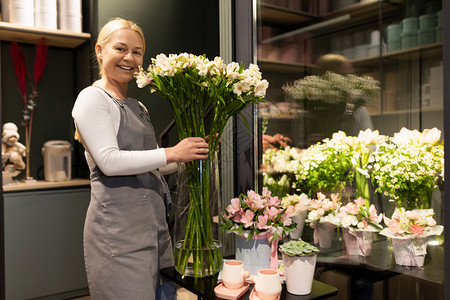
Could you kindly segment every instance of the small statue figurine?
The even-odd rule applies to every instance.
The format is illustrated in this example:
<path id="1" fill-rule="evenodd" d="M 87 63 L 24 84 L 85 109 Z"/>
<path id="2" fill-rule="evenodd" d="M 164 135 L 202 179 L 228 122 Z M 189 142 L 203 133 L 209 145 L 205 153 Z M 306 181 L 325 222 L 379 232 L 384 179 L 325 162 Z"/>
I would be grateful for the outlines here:
<path id="1" fill-rule="evenodd" d="M 24 170 L 26 166 L 22 158 L 26 156 L 26 147 L 22 143 L 18 142 L 20 135 L 19 135 L 17 126 L 13 123 L 9 122 L 3 125 L 2 142 L 2 162 L 3 172 L 8 173 L 12 178 L 20 174 L 21 170 Z"/>

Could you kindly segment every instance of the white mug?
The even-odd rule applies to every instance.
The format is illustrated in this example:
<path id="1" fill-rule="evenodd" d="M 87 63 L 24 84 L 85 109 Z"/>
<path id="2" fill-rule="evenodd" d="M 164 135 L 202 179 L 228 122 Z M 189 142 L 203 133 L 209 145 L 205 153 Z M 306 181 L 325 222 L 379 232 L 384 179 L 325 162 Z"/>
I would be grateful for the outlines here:
<path id="1" fill-rule="evenodd" d="M 221 275 L 222 281 L 225 287 L 231 289 L 237 289 L 243 286 L 245 282 L 246 278 L 250 277 L 250 273 L 244 270 L 244 262 L 237 260 L 228 260 L 224 262 L 223 267 Z"/>
<path id="2" fill-rule="evenodd" d="M 258 297 L 263 300 L 274 300 L 278 298 L 281 293 L 282 288 L 281 283 L 279 272 L 277 270 L 269 269 L 260 269 L 255 277 L 255 275 L 251 277 L 252 282 L 255 284 L 254 289 Z"/>

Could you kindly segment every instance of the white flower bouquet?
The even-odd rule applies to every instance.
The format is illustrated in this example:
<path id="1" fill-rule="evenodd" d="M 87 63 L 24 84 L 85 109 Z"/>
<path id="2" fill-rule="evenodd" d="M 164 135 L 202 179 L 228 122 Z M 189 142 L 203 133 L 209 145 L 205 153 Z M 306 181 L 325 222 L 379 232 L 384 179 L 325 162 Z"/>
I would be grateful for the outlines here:
<path id="1" fill-rule="evenodd" d="M 298 102 L 303 109 L 320 109 L 327 105 L 332 105 L 341 103 L 346 104 L 350 104 L 356 107 L 370 103 L 379 90 L 379 82 L 368 76 L 342 75 L 331 72 L 328 72 L 321 76 L 317 75 L 307 76 L 301 79 L 297 80 L 293 83 L 284 85 L 283 89 L 287 96 Z"/>
<path id="2" fill-rule="evenodd" d="M 300 160 L 300 155 L 301 151 L 297 148 L 288 146 L 284 149 L 270 148 L 263 153 L 261 168 L 263 177 L 263 186 L 269 189 L 275 195 L 282 197 L 294 191 L 295 187 L 295 172 L 298 168 Z"/>
<path id="3" fill-rule="evenodd" d="M 343 142 L 342 138 L 346 134 L 342 132 L 334 133 L 332 139 L 325 139 L 320 143 L 313 145 L 301 152 L 299 164 L 296 173 L 296 187 L 302 190 L 310 196 L 318 192 L 343 192 L 347 184 L 352 184 L 354 177 L 353 161 L 355 160 L 355 153 L 348 143 Z"/>
<path id="4" fill-rule="evenodd" d="M 146 70 L 141 67 L 139 72 L 135 76 L 139 87 L 149 86 L 152 93 L 156 93 L 168 100 L 172 108 L 173 116 L 177 127 L 180 140 L 189 137 L 207 137 L 210 152 L 209 159 L 192 161 L 185 164 L 188 177 L 190 207 L 187 218 L 186 231 L 182 244 L 182 249 L 175 253 L 175 268 L 180 274 L 198 277 L 208 276 L 219 272 L 222 264 L 222 259 L 214 241 L 212 231 L 212 220 L 209 209 L 210 196 L 209 191 L 213 159 L 225 126 L 230 117 L 241 112 L 247 105 L 252 104 L 262 103 L 269 83 L 263 79 L 257 65 L 251 64 L 247 69 L 235 62 L 225 64 L 221 58 L 217 57 L 211 61 L 205 57 L 186 53 L 168 55 L 162 54 L 157 55 Z"/>
<path id="5" fill-rule="evenodd" d="M 396 202 L 398 207 L 403 207 L 409 210 L 420 208 L 424 209 L 430 208 L 432 191 L 439 188 L 441 183 L 444 178 L 444 149 L 443 145 L 439 143 L 440 137 L 440 131 L 435 128 L 421 132 L 414 130 L 413 131 L 403 128 L 401 131 L 385 142 L 381 143 L 378 148 L 370 158 L 369 169 L 373 183 L 377 187 L 375 191 L 390 197 Z"/>

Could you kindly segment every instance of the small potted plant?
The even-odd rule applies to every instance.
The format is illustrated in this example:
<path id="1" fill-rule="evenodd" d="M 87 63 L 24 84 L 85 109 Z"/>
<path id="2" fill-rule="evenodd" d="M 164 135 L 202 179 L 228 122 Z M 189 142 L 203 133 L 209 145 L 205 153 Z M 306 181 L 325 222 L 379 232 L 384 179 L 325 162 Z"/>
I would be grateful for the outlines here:
<path id="1" fill-rule="evenodd" d="M 289 293 L 296 295 L 306 295 L 311 293 L 317 256 L 319 249 L 316 247 L 300 239 L 298 240 L 292 240 L 281 245 L 280 245 L 279 249 L 282 254 L 286 280 L 286 288 Z"/>
<path id="2" fill-rule="evenodd" d="M 311 199 L 308 208 L 307 206 L 308 212 L 305 222 L 310 224 L 310 227 L 314 229 L 314 243 L 319 245 L 322 248 L 330 248 L 333 242 L 334 232 L 340 221 L 337 213 L 341 205 L 341 200 L 338 194 L 331 194 L 330 199 L 324 194 L 318 191 L 317 195 L 317 199 Z"/>
<path id="3" fill-rule="evenodd" d="M 388 226 L 379 233 L 392 239 L 392 242 L 396 264 L 401 265 L 422 267 L 427 251 L 427 237 L 434 235 L 441 235 L 444 226 L 436 225 L 436 222 L 433 218 L 433 213 L 429 213 L 425 210 L 406 210 L 403 208 L 397 208 L 390 219 L 384 216 L 384 223 Z"/>
<path id="4" fill-rule="evenodd" d="M 304 192 L 300 195 L 295 194 L 289 195 L 284 196 L 281 200 L 281 205 L 286 209 L 289 214 L 290 218 L 297 224 L 292 230 L 289 234 L 290 239 L 296 240 L 302 238 L 303 229 L 305 222 L 306 216 L 308 211 L 307 209 L 310 203 L 310 199 Z"/>
<path id="5" fill-rule="evenodd" d="M 340 220 L 339 226 L 343 228 L 342 229 L 347 255 L 370 256 L 373 240 L 374 233 L 380 231 L 383 227 L 379 224 L 382 220 L 382 214 L 377 214 L 377 211 L 374 205 L 369 203 L 370 202 L 360 197 L 339 208 L 338 216 Z"/>
<path id="6" fill-rule="evenodd" d="M 274 269 L 278 269 L 278 260 L 276 256 L 276 250 L 278 247 L 278 241 L 297 225 L 290 219 L 289 214 L 286 209 L 281 206 L 281 200 L 276 196 L 272 196 L 268 189 L 263 188 L 262 193 L 259 194 L 252 190 L 247 191 L 247 194 L 242 194 L 237 198 L 230 199 L 230 203 L 225 209 L 222 218 L 222 223 L 218 226 L 225 231 L 230 231 L 235 233 L 236 259 L 244 262 L 246 268 L 252 275 L 256 275 L 258 270 L 270 268 Z"/>

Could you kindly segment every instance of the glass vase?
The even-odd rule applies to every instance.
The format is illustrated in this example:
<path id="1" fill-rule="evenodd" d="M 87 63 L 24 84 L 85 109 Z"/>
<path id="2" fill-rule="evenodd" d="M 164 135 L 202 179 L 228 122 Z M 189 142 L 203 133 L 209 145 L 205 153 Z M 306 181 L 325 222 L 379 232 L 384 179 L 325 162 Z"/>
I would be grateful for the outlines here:
<path id="1" fill-rule="evenodd" d="M 217 155 L 213 154 L 209 159 L 193 161 L 185 164 L 179 164 L 177 192 L 177 201 L 175 205 L 174 243 L 175 267 L 178 273 L 192 277 L 203 277 L 213 275 L 221 271 L 222 263 L 221 249 L 222 245 L 218 240 L 218 215 L 220 211 L 219 172 L 217 161 Z"/>

